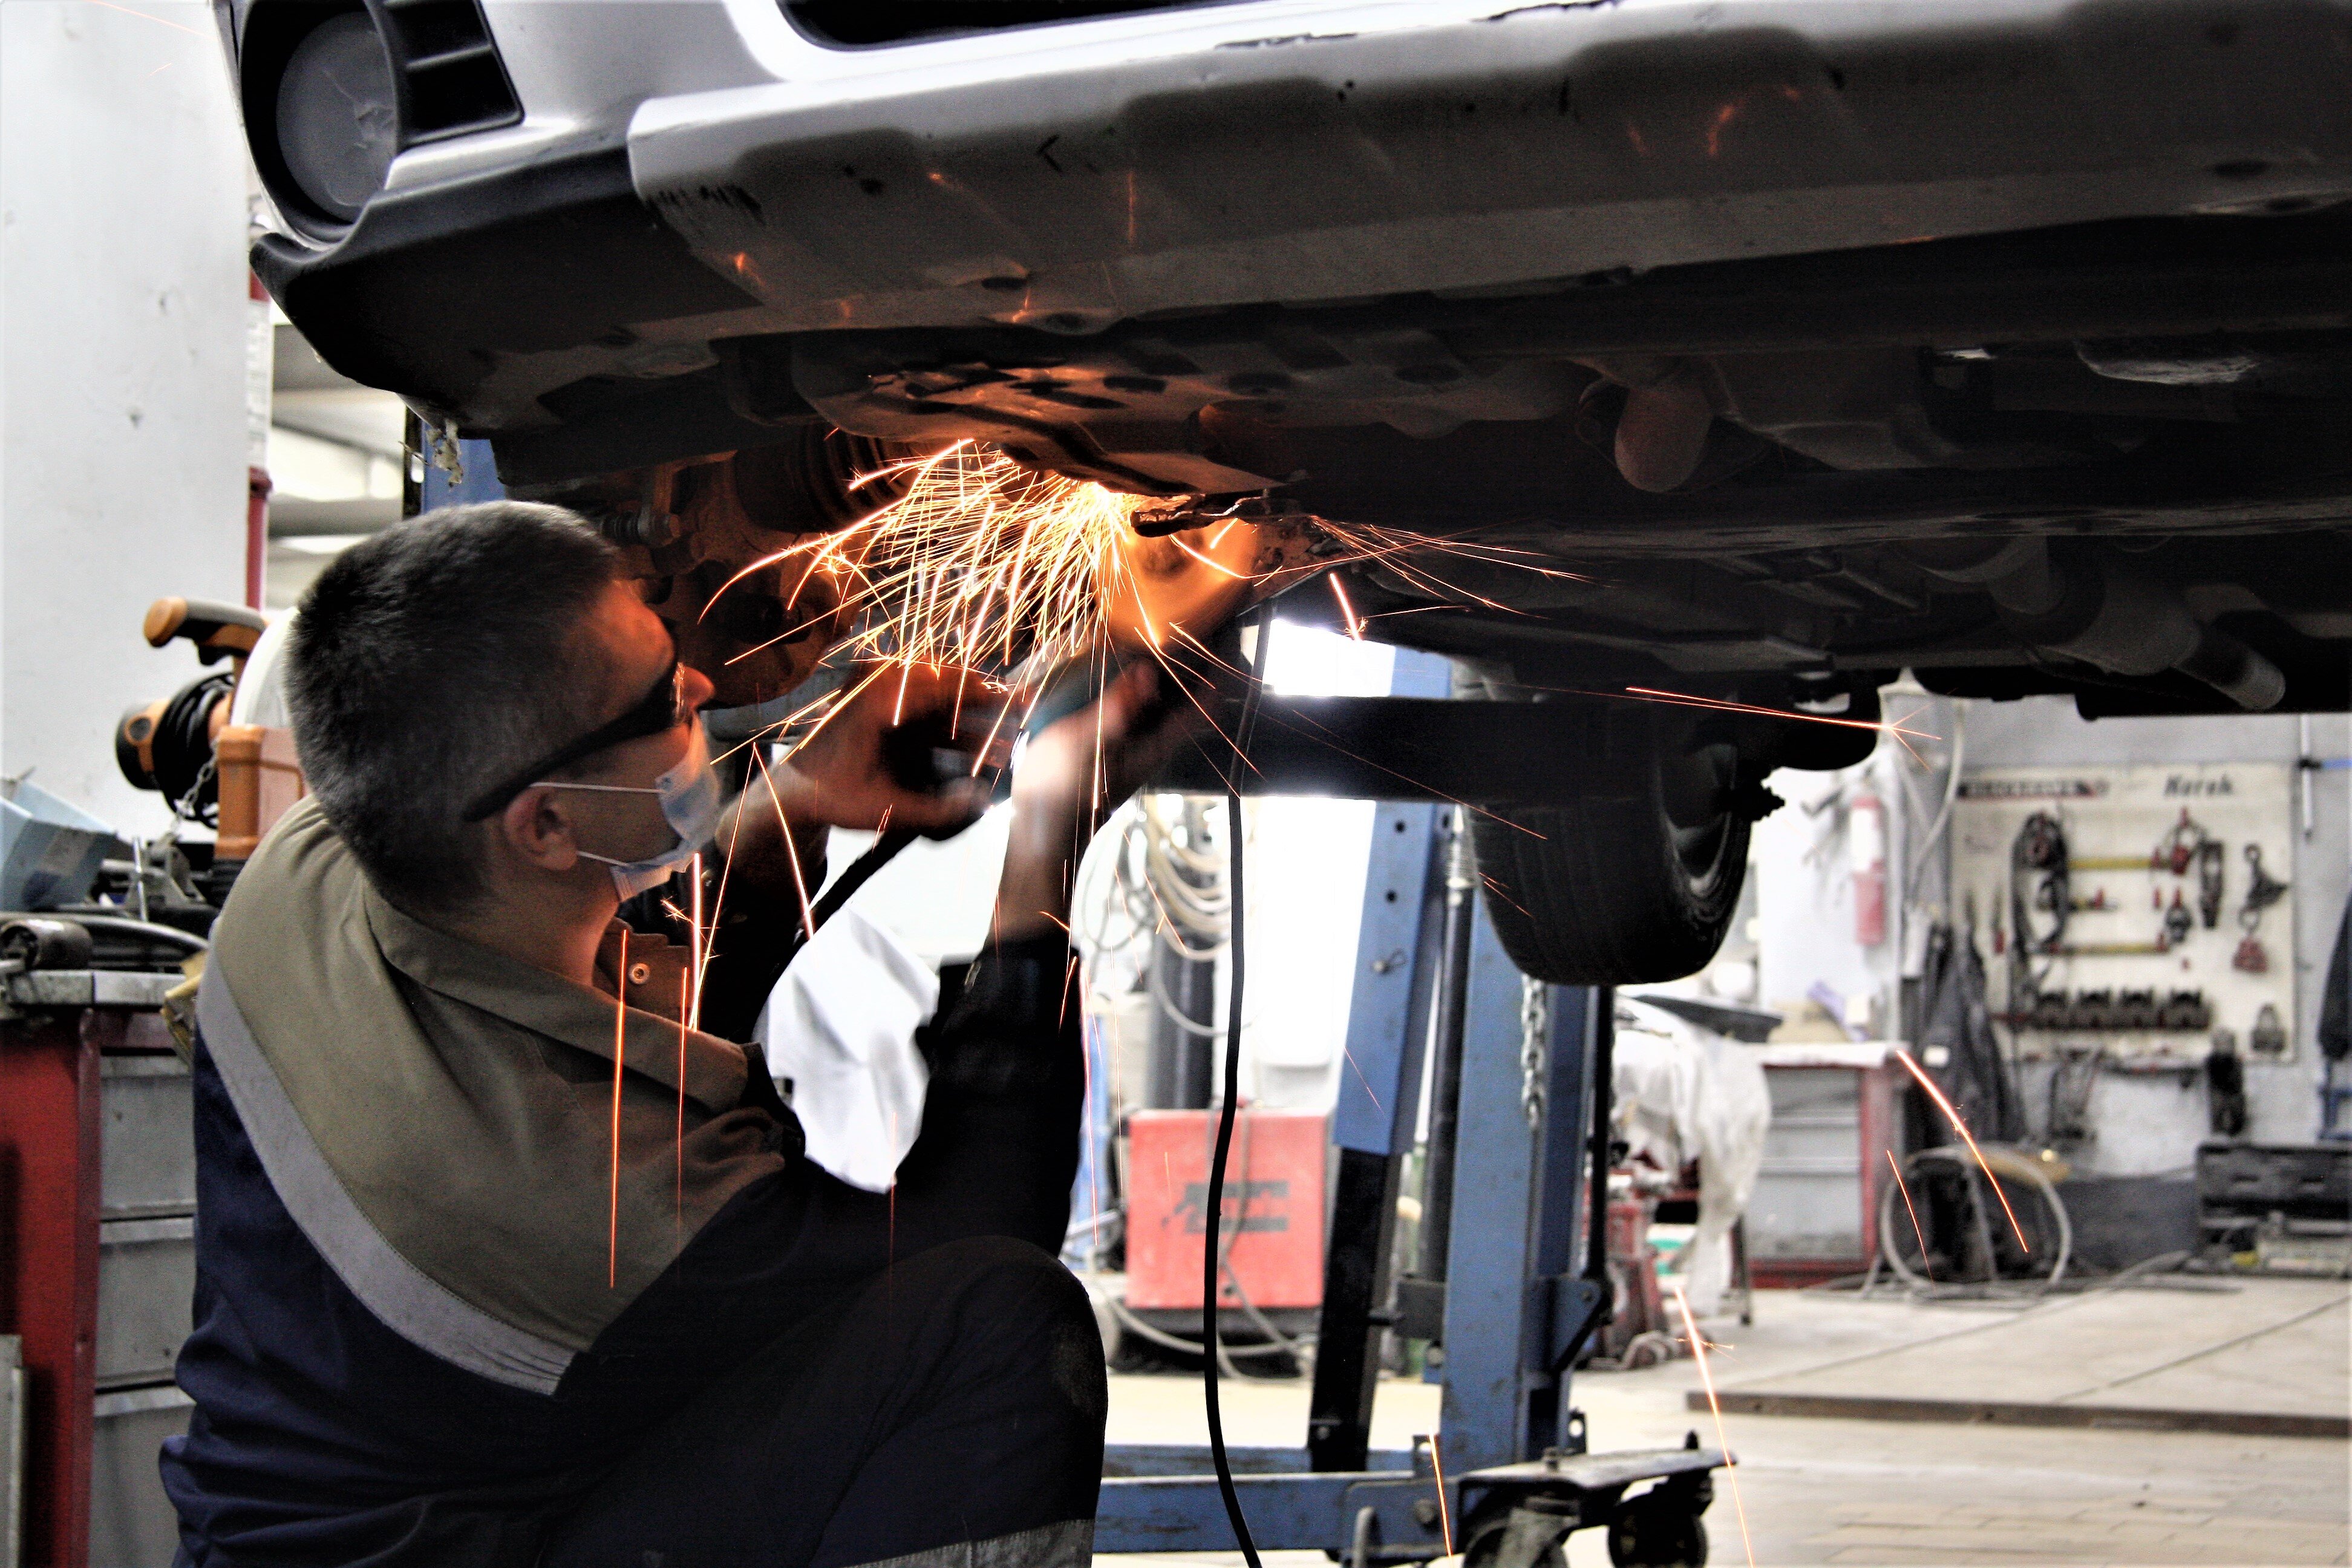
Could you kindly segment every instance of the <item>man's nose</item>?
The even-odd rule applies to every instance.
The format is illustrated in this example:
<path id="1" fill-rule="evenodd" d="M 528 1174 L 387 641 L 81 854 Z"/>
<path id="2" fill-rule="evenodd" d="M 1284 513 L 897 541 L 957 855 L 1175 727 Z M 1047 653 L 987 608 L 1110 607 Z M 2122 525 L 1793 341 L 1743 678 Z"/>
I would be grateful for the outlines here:
<path id="1" fill-rule="evenodd" d="M 715 684 L 698 670 L 689 666 L 683 668 L 682 688 L 688 710 L 699 710 L 715 694 Z"/>

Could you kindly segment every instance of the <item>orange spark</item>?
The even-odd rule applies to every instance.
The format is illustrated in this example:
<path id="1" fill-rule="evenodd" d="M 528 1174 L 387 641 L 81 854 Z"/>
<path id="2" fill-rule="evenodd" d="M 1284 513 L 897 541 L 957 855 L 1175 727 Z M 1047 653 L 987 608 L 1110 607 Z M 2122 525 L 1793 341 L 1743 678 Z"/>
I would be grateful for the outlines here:
<path id="1" fill-rule="evenodd" d="M 1379 1097 L 1343 1043 L 1341 1047 L 1343 1058 L 1355 1072 L 1367 1095 L 1370 1099 L 1381 1114 L 1386 1114 Z"/>
<path id="2" fill-rule="evenodd" d="M 730 834 L 729 844 L 718 887 L 715 892 L 705 938 L 703 959 L 707 960 L 710 949 L 714 942 L 719 916 L 722 911 L 735 849 L 739 842 L 742 818 L 741 805 L 739 802 Z M 700 879 L 697 877 L 698 888 Z M 756 757 L 758 752 L 754 742 Z"/>
<path id="3" fill-rule="evenodd" d="M 790 821 L 783 809 L 772 775 L 764 760 L 754 752 L 754 760 L 776 812 L 800 902 L 805 937 L 813 939 L 816 931 L 809 893 Z"/>
<path id="4" fill-rule="evenodd" d="M 1685 1331 L 1703 1384 L 1725 1459 L 1724 1471 L 1730 1487 L 1749 1568 L 1755 1568 L 1756 1560 L 1737 1477 L 1737 1460 L 1731 1451 L 1723 1425 L 1719 1403 L 1709 1366 L 1705 1342 L 1699 1333 L 1680 1279 L 1672 1281 L 1670 1287 L 1685 1324 Z"/>
<path id="5" fill-rule="evenodd" d="M 1885 1155 L 1911 1220 L 1921 1251 L 1923 1269 L 1932 1283 L 1932 1265 L 1923 1230 L 1910 1194 L 1905 1183 L 1899 1167 L 1891 1150 L 1885 1150 Z"/>
<path id="6" fill-rule="evenodd" d="M 2031 1247 L 2000 1184 L 1963 1120 L 1940 1089 L 1903 1047 L 1895 1047 L 1892 1052 L 1924 1088 L 1964 1142 L 1991 1186 L 2006 1215 L 2022 1250 L 2030 1254 Z"/>
<path id="7" fill-rule="evenodd" d="M 689 862 L 690 895 L 689 934 L 692 985 L 690 1005 L 682 1007 L 681 1022 L 698 1029 L 709 940 L 715 939 L 715 931 L 707 937 L 704 921 L 703 863 L 701 852 L 698 851 Z"/>
<path id="8" fill-rule="evenodd" d="M 204 36 L 203 29 L 159 16 L 107 0 L 86 0 L 86 2 L 187 33 Z"/>
<path id="9" fill-rule="evenodd" d="M 1355 610 L 1338 575 L 1334 574 L 1326 579 L 1343 616 L 1347 634 L 1352 640 L 1363 641 L 1363 622 Z"/>
<path id="10" fill-rule="evenodd" d="M 1867 721 L 1766 707 L 1690 694 L 1629 686 L 1624 692 L 1637 698 L 1714 710 L 1880 731 L 1907 744 L 1907 738 L 1933 741 L 1940 738 L 1907 728 L 1906 721 Z"/>
<path id="11" fill-rule="evenodd" d="M 678 1038 L 675 1155 L 675 1182 L 676 1222 L 682 1229 L 683 1211 L 683 1142 L 687 1074 L 689 993 L 689 975 L 682 969 L 680 974 L 679 1025 Z"/>
<path id="12" fill-rule="evenodd" d="M 1448 1557 L 1454 1555 L 1446 1489 L 1443 1472 L 1441 1432 L 1430 1436 L 1430 1450 L 1435 1479 L 1436 1497 L 1440 1516 L 1444 1553 Z"/>
<path id="13" fill-rule="evenodd" d="M 617 1288 L 617 1224 L 621 1156 L 621 1126 L 626 1017 L 625 993 L 628 973 L 629 928 L 623 926 L 615 973 L 615 1002 L 614 1061 L 611 1112 L 611 1166 L 608 1220 L 608 1289 Z"/>
<path id="14" fill-rule="evenodd" d="M 1744 112 L 1745 99 L 1732 100 L 1719 106 L 1708 128 L 1706 138 L 1706 149 L 1708 158 L 1720 156 L 1723 132 Z"/>

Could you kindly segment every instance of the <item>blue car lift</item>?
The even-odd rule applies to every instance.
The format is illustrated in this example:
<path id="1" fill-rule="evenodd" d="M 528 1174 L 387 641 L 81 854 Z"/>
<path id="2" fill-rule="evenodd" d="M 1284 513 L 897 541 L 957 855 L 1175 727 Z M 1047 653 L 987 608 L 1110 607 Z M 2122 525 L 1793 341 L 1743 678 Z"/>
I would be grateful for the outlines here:
<path id="1" fill-rule="evenodd" d="M 1596 1456 L 1587 1451 L 1583 1415 L 1569 1403 L 1571 1362 L 1607 1310 L 1605 1249 L 1612 997 L 1606 988 L 1530 985 L 1507 957 L 1465 876 L 1450 879 L 1441 805 L 1383 803 L 1376 816 L 1332 1142 L 1338 1156 L 1308 1429 L 1304 1447 L 1233 1449 L 1237 1490 L 1261 1550 L 1321 1550 L 1353 1564 L 1419 1563 L 1460 1551 L 1478 1568 L 1553 1565 L 1570 1531 L 1607 1526 L 1619 1564 L 1704 1563 L 1704 1512 L 1724 1453 L 1700 1446 Z M 1234 1544 L 1205 1447 L 1115 1446 L 1108 1450 L 1095 1543 L 1097 1552 L 1231 1552 Z M 1451 1194 L 1423 1219 L 1445 1228 L 1443 1279 L 1390 1278 L 1401 1166 L 1415 1138 L 1433 1008 L 1460 1005 L 1459 1049 L 1438 1029 L 1430 1158 L 1451 1172 Z M 1433 1374 L 1443 1385 L 1439 1434 L 1408 1452 L 1369 1448 L 1381 1333 L 1390 1326 L 1442 1346 Z M 1442 661 L 1400 652 L 1397 696 L 1444 696 Z M 1467 975 L 1450 988 L 1439 984 L 1450 950 Z"/>

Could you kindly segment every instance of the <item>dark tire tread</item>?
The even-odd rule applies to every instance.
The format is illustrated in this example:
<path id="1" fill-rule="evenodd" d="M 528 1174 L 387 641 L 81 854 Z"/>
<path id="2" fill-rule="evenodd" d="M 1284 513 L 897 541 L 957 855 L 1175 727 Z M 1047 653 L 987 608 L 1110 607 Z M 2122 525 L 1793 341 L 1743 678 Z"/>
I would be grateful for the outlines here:
<path id="1" fill-rule="evenodd" d="M 1525 974 L 1553 984 L 1614 985 L 1678 979 L 1705 966 L 1718 948 L 1738 903 L 1751 828 L 1744 816 L 1731 812 L 1711 869 L 1695 881 L 1676 858 L 1661 775 L 1663 738 L 1644 710 L 1629 703 L 1627 712 L 1602 726 L 1590 754 L 1561 763 L 1585 775 L 1590 790 L 1571 805 L 1504 808 L 1473 815 L 1472 835 L 1486 906 L 1504 948 Z"/>

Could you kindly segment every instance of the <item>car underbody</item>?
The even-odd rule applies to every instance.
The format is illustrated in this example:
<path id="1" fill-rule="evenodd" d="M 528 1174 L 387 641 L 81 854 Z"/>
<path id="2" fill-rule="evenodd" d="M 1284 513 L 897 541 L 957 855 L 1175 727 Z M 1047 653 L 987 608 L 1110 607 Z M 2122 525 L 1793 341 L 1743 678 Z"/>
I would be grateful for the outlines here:
<path id="1" fill-rule="evenodd" d="M 662 613 L 741 690 L 768 696 L 795 663 L 756 593 L 704 616 L 715 585 L 788 536 L 841 526 L 873 503 L 856 471 L 967 442 L 1145 500 L 1139 529 L 1177 539 L 1242 518 L 1311 547 L 1339 589 L 1290 594 L 1285 613 L 1454 658 L 1464 696 L 1551 705 L 1553 773 L 1513 808 L 1535 834 L 1480 839 L 1490 884 L 1521 895 L 1499 921 L 1521 966 L 1553 981 L 1656 978 L 1703 963 L 1728 917 L 1767 771 L 1858 762 L 1876 731 L 1801 718 L 1876 719 L 1878 689 L 1903 674 L 1955 698 L 2070 694 L 2084 716 L 2342 710 L 2352 698 L 2352 113 L 2340 86 L 2352 16 L 2330 0 L 2034 0 L 1872 11 L 1801 0 L 1474 10 L 1447 0 L 1397 5 L 1042 6 L 1046 31 L 936 33 L 940 7 L 874 7 L 877 38 L 845 38 L 840 7 L 695 3 L 562 25 L 518 55 L 508 128 L 406 142 L 384 187 L 345 221 L 302 214 L 261 134 L 256 154 L 289 223 L 255 260 L 287 310 L 338 369 L 402 393 L 441 436 L 488 437 L 509 491 L 573 503 L 636 552 Z M 707 51 L 707 81 L 646 91 L 623 123 L 581 86 L 641 72 L 656 13 L 794 55 Z M 1630 687 L 1791 714 L 1757 721 L 1622 702 Z M 492 0 L 484 12 L 510 41 L 568 12 Z M 1568 867 L 1519 839 L 1622 846 Z M 1322 548 L 1369 529 L 1414 552 Z M 253 0 L 249 38 L 300 14 Z M 1509 723 L 1458 752 L 1499 757 Z"/>
<path id="2" fill-rule="evenodd" d="M 1352 605 L 1382 639 L 1511 667 L 1531 686 L 1645 681 L 1747 701 L 1873 687 L 1907 667 L 1933 691 L 1988 698 L 2072 692 L 2086 715 L 2340 708 L 2352 693 L 2352 612 L 2342 607 L 2352 466 L 2352 215 L 2154 220 L 1593 279 L 1502 300 L 1401 300 L 1318 310 L 1262 308 L 1132 322 L 1083 338 L 1014 328 L 777 335 L 729 340 L 701 380 L 747 447 L 820 427 L 859 433 L 878 453 L 990 441 L 1028 464 L 1161 499 L 1157 527 L 1207 526 L 1234 514 L 1317 519 L 1426 536 L 1432 550 L 1407 574 L 1372 563 L 1345 568 Z M 607 413 L 568 403 L 562 451 L 610 429 L 604 451 L 675 438 L 643 400 L 687 400 L 677 379 L 618 395 Z M 520 436 L 500 448 L 502 468 L 527 491 L 549 447 Z M 1339 605 L 1302 595 L 1297 613 L 1340 624 Z M 572 483 L 557 468 L 537 488 L 563 495 Z"/>

